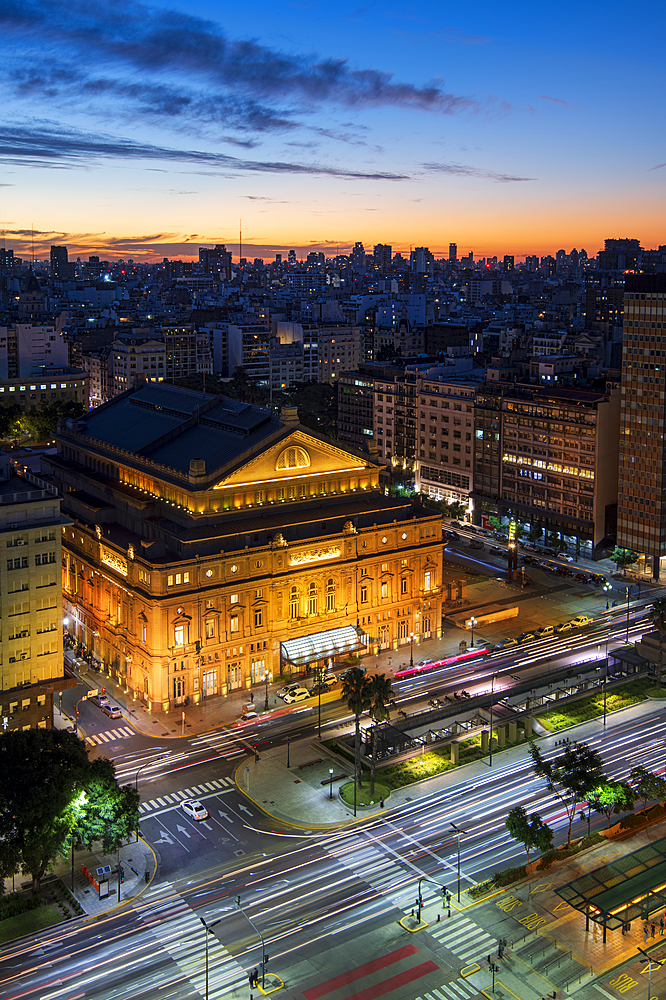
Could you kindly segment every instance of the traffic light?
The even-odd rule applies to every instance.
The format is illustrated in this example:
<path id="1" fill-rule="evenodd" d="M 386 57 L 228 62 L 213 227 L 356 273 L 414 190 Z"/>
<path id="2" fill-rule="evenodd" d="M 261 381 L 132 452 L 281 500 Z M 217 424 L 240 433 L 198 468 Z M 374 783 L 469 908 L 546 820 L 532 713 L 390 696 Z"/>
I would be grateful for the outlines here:
<path id="1" fill-rule="evenodd" d="M 119 874 L 120 884 L 124 883 L 124 869 L 122 865 L 120 865 L 119 868 Z"/>

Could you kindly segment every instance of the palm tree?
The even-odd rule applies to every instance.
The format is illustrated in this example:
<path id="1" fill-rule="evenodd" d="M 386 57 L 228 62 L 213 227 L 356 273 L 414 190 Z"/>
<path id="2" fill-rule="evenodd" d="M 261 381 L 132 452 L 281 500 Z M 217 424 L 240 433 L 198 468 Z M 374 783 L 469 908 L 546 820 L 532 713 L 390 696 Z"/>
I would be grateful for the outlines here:
<path id="1" fill-rule="evenodd" d="M 662 599 L 653 601 L 653 607 L 647 617 L 657 629 L 659 633 L 659 654 L 657 676 L 657 689 L 661 687 L 663 659 L 663 649 L 664 637 L 666 634 L 666 599 Z"/>
<path id="2" fill-rule="evenodd" d="M 370 716 L 376 724 L 381 722 L 388 721 L 390 717 L 390 707 L 394 707 L 393 697 L 394 693 L 391 687 L 391 680 L 384 675 L 376 674 L 368 678 L 368 682 L 371 702 L 370 709 Z M 376 750 L 375 729 L 373 726 L 372 739 L 371 789 L 370 787 L 371 796 L 374 792 L 376 759 Z"/>
<path id="3" fill-rule="evenodd" d="M 361 785 L 361 775 L 359 745 L 360 741 L 360 715 L 371 706 L 370 685 L 362 669 L 354 667 L 347 672 L 343 680 L 342 697 L 346 702 L 349 709 L 355 717 L 355 788 Z"/>

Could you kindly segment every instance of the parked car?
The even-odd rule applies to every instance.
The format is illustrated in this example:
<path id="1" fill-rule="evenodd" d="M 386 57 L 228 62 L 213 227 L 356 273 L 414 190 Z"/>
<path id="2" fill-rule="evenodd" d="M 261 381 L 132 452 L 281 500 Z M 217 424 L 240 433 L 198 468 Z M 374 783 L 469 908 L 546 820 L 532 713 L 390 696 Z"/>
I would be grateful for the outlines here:
<path id="1" fill-rule="evenodd" d="M 191 819 L 198 821 L 204 820 L 208 818 L 209 812 L 201 802 L 193 799 L 194 800 L 185 800 L 181 803 L 181 807 L 184 813 Z"/>
<path id="2" fill-rule="evenodd" d="M 107 704 L 101 706 L 103 713 L 112 719 L 122 718 L 122 712 L 118 706 Z"/>
<path id="3" fill-rule="evenodd" d="M 589 575 L 591 575 L 595 583 L 601 586 L 606 584 L 607 580 L 605 576 L 597 573 L 593 573 Z"/>
<path id="4" fill-rule="evenodd" d="M 585 615 L 581 614 L 572 619 L 570 623 L 573 628 L 582 627 L 592 622 L 593 621 L 592 617 Z"/>
<path id="5" fill-rule="evenodd" d="M 536 634 L 538 638 L 546 638 L 555 635 L 556 626 L 550 625 L 541 627 L 536 630 Z"/>
<path id="6" fill-rule="evenodd" d="M 258 714 L 255 706 L 253 702 L 249 702 L 242 705 L 241 712 L 241 719 L 254 719 L 258 717 Z"/>
<path id="7" fill-rule="evenodd" d="M 562 560 L 568 563 L 573 563 L 574 561 L 573 557 L 565 553 L 561 553 L 556 557 L 560 560 Z"/>
<path id="8" fill-rule="evenodd" d="M 366 672 L 366 668 L 360 664 L 355 666 L 346 668 L 345 670 L 341 671 L 338 678 L 342 681 L 351 670 L 355 669 L 360 670 L 364 675 Z"/>
<path id="9" fill-rule="evenodd" d="M 519 546 L 524 549 L 530 551 L 537 552 L 537 547 L 534 543 L 528 542 L 519 542 Z"/>
<path id="10" fill-rule="evenodd" d="M 575 580 L 581 582 L 587 582 L 588 578 L 587 574 L 580 572 L 575 574 Z"/>
<path id="11" fill-rule="evenodd" d="M 467 524 L 463 526 L 465 530 L 473 534 L 477 534 L 478 530 L 475 525 L 469 524 Z"/>
<path id="12" fill-rule="evenodd" d="M 498 648 L 505 649 L 518 645 L 518 639 L 514 637 L 508 637 L 500 642 L 498 645 Z"/>
<path id="13" fill-rule="evenodd" d="M 317 696 L 321 694 L 327 693 L 331 690 L 328 684 L 324 682 L 320 682 L 313 685 L 309 692 L 313 696 Z"/>
<path id="14" fill-rule="evenodd" d="M 494 533 L 494 537 L 497 541 L 501 541 L 504 542 L 508 541 L 508 536 L 505 534 L 501 532 L 496 532 Z"/>
<path id="15" fill-rule="evenodd" d="M 469 542 L 469 548 L 477 550 L 484 550 L 485 546 L 484 547 L 484 542 L 480 539 L 471 539 Z"/>
<path id="16" fill-rule="evenodd" d="M 97 695 L 91 696 L 88 700 L 93 704 L 101 708 L 105 705 L 109 704 L 109 698 L 104 694 L 99 694 Z"/>
<path id="17" fill-rule="evenodd" d="M 330 686 L 332 686 L 338 683 L 339 679 L 335 673 L 329 672 L 323 676 L 322 681 Z"/>
<path id="18" fill-rule="evenodd" d="M 533 556 L 529 555 L 524 555 L 520 557 L 523 564 L 534 566 L 538 565 L 538 559 Z"/>
<path id="19" fill-rule="evenodd" d="M 491 546 L 488 550 L 490 554 L 497 555 L 505 555 L 505 550 L 498 546 Z"/>
<path id="20" fill-rule="evenodd" d="M 464 526 L 462 525 L 456 520 L 452 520 L 450 523 L 450 527 L 455 529 L 459 529 Z"/>
<path id="21" fill-rule="evenodd" d="M 277 696 L 284 699 L 287 694 L 293 691 L 302 687 L 301 682 L 293 682 L 287 685 L 286 685 L 277 691 Z"/>
<path id="22" fill-rule="evenodd" d="M 556 626 L 556 631 L 558 634 L 564 632 L 572 630 L 571 622 L 567 622 L 565 623 L 561 623 Z"/>
<path id="23" fill-rule="evenodd" d="M 522 643 L 535 640 L 537 637 L 536 633 L 528 631 L 519 635 L 516 640 L 520 643 Z"/>
<path id="24" fill-rule="evenodd" d="M 284 700 L 285 704 L 294 704 L 308 699 L 311 695 L 310 691 L 303 687 L 298 686 L 295 690 L 289 692 L 284 695 Z"/>
<path id="25" fill-rule="evenodd" d="M 460 537 L 458 533 L 454 531 L 444 530 L 443 533 L 443 539 L 451 541 L 459 541 Z"/>

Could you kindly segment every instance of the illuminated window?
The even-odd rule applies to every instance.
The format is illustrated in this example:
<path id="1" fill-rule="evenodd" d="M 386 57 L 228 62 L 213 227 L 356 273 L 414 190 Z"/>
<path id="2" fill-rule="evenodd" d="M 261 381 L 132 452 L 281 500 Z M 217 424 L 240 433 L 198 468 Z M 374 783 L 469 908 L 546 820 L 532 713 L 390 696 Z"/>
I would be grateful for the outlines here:
<path id="1" fill-rule="evenodd" d="M 231 604 L 235 604 L 239 603 L 239 595 L 237 594 L 231 594 L 229 599 Z"/>
<path id="2" fill-rule="evenodd" d="M 326 605 L 326 611 L 331 612 L 335 610 L 336 597 L 334 580 L 331 577 L 327 582 Z"/>
<path id="3" fill-rule="evenodd" d="M 432 585 L 431 580 L 431 571 L 425 571 L 424 576 L 424 590 L 430 590 Z"/>
<path id="4" fill-rule="evenodd" d="M 230 633 L 237 633 L 239 630 L 239 619 L 237 615 L 232 615 L 230 619 Z"/>
<path id="5" fill-rule="evenodd" d="M 183 646 L 185 639 L 185 628 L 182 624 L 174 627 L 174 642 L 175 646 Z"/>
<path id="6" fill-rule="evenodd" d="M 283 451 L 278 458 L 276 465 L 276 470 L 309 467 L 311 463 L 309 454 L 303 448 L 297 447 L 292 447 Z"/>
<path id="7" fill-rule="evenodd" d="M 389 595 L 388 590 L 388 584 L 388 582 L 381 583 L 381 597 L 384 598 L 388 598 Z"/>
<path id="8" fill-rule="evenodd" d="M 292 587 L 290 593 L 290 619 L 295 620 L 299 618 L 299 595 L 297 587 Z"/>
<path id="9" fill-rule="evenodd" d="M 254 614 L 254 625 L 256 629 L 262 627 L 263 621 L 263 614 L 262 609 L 255 609 Z"/>
<path id="10" fill-rule="evenodd" d="M 406 594 L 407 592 L 407 584 L 408 582 L 406 578 L 402 578 L 400 582 L 401 588 L 401 594 Z"/>
<path id="11" fill-rule="evenodd" d="M 310 583 L 308 590 L 308 615 L 316 615 L 318 612 L 318 606 L 317 587 L 315 583 Z"/>
<path id="12" fill-rule="evenodd" d="M 206 639 L 210 639 L 214 638 L 214 623 L 211 619 L 205 622 L 205 635 Z"/>

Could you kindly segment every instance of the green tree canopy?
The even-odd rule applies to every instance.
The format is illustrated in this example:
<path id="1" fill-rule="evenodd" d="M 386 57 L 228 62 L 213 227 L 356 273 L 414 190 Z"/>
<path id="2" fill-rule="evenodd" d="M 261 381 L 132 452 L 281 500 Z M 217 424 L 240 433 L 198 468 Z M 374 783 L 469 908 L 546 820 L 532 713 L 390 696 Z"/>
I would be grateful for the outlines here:
<path id="1" fill-rule="evenodd" d="M 355 753 L 356 771 L 355 780 L 357 784 L 361 786 L 360 743 L 360 715 L 369 709 L 371 704 L 370 684 L 363 671 L 356 666 L 348 670 L 343 680 L 341 695 L 343 700 L 346 701 L 349 711 L 355 716 Z"/>
<path id="2" fill-rule="evenodd" d="M 642 766 L 638 765 L 633 768 L 630 773 L 630 782 L 638 798 L 643 800 L 643 808 L 645 808 L 649 800 L 662 802 L 666 800 L 666 780 L 660 776 L 648 771 Z"/>
<path id="3" fill-rule="evenodd" d="M 630 785 L 613 780 L 606 780 L 592 789 L 588 797 L 588 804 L 594 811 L 607 817 L 609 830 L 611 825 L 612 813 L 619 814 L 633 809 L 636 796 L 636 792 Z"/>
<path id="4" fill-rule="evenodd" d="M 0 873 L 6 877 L 19 870 L 33 878 L 33 891 L 38 891 L 41 879 L 59 856 L 64 854 L 72 843 L 82 841 L 89 844 L 98 839 L 105 845 L 116 845 L 121 837 L 136 829 L 138 817 L 138 801 L 133 789 L 118 789 L 113 772 L 113 765 L 107 761 L 90 762 L 83 742 L 73 734 L 54 729 L 10 730 L 0 735 Z"/>
<path id="5" fill-rule="evenodd" d="M 516 806 L 509 813 L 505 822 L 506 827 L 510 835 L 525 846 L 528 864 L 530 850 L 535 848 L 544 853 L 552 848 L 553 832 L 537 812 L 528 816 L 526 810 L 521 806 Z"/>
<path id="6" fill-rule="evenodd" d="M 55 435 L 57 422 L 60 417 L 75 418 L 81 415 L 84 411 L 84 406 L 76 400 L 71 399 L 44 403 L 40 407 L 23 412 L 18 421 L 22 430 L 30 435 L 33 441 L 46 441 Z"/>
<path id="7" fill-rule="evenodd" d="M 555 757 L 544 758 L 539 747 L 534 743 L 529 744 L 535 774 L 544 780 L 549 791 L 559 799 L 566 811 L 569 820 L 568 831 L 568 843 L 570 847 L 572 825 L 578 805 L 587 798 L 589 792 L 603 782 L 602 761 L 598 752 L 584 743 L 569 741 Z"/>
<path id="8" fill-rule="evenodd" d="M 368 677 L 370 704 L 370 716 L 376 724 L 390 720 L 390 708 L 394 706 L 392 699 L 394 695 L 391 685 L 391 678 L 378 673 Z M 373 727 L 372 737 L 371 795 L 374 793 L 374 789 L 376 762 L 376 735 Z"/>
<path id="9" fill-rule="evenodd" d="M 4 438 L 8 436 L 18 422 L 18 418 L 21 416 L 22 412 L 21 406 L 14 403 L 0 406 L 0 437 Z"/>
<path id="10" fill-rule="evenodd" d="M 616 546 L 610 557 L 611 561 L 616 563 L 617 568 L 623 567 L 623 575 L 626 575 L 626 566 L 636 563 L 639 557 L 635 551 Z"/>

